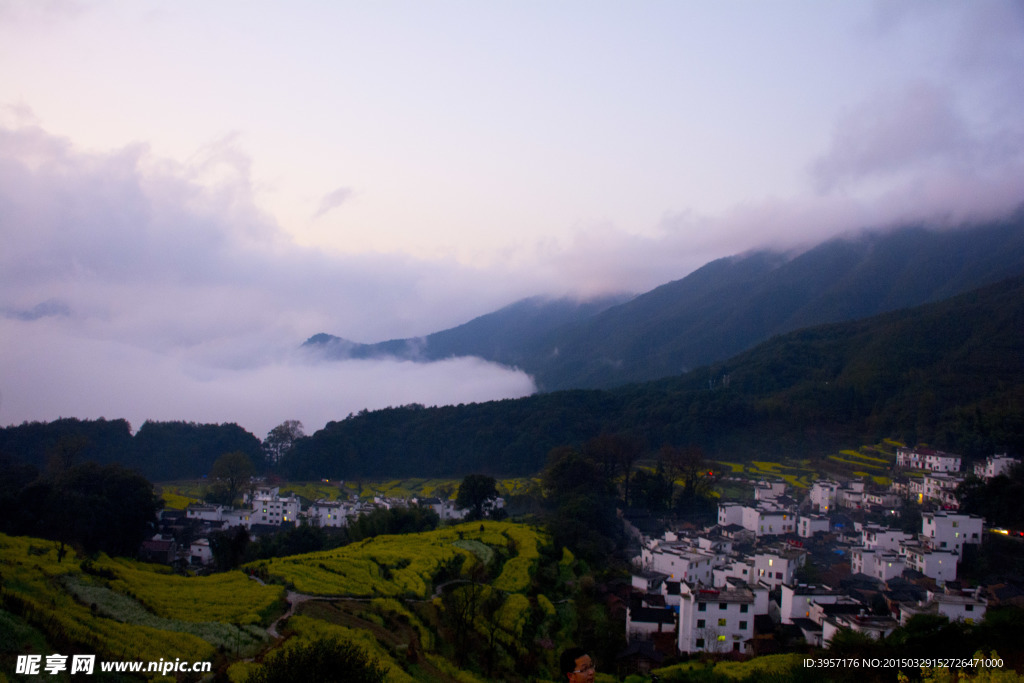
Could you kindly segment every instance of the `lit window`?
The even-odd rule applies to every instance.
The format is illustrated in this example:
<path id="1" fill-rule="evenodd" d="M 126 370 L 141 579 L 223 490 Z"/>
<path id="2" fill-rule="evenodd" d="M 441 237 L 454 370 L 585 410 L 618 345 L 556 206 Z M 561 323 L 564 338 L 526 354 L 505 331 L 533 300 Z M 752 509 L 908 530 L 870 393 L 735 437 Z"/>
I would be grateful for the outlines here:
<path id="1" fill-rule="evenodd" d="M 724 618 L 720 618 L 718 621 L 718 626 L 723 627 L 725 627 L 728 621 Z"/>

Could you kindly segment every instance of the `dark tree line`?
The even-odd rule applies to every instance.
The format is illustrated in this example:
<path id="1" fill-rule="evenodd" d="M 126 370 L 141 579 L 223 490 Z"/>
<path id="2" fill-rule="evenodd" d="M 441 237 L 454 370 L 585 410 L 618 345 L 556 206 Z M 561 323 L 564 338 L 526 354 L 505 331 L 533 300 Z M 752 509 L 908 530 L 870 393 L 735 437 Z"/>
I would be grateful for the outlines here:
<path id="1" fill-rule="evenodd" d="M 84 420 L 65 418 L 47 423 L 35 422 L 0 429 L 0 454 L 39 469 L 47 468 L 54 459 L 66 463 L 92 461 L 101 465 L 118 464 L 137 471 L 151 481 L 167 481 L 176 479 L 201 477 L 209 473 L 214 462 L 225 453 L 237 451 L 245 454 L 260 473 L 266 469 L 267 463 L 264 448 L 259 439 L 235 424 L 214 425 L 185 422 L 145 422 L 134 436 L 127 420 Z"/>
<path id="2" fill-rule="evenodd" d="M 70 545 L 87 553 L 102 551 L 112 555 L 135 555 L 142 541 L 152 533 L 159 502 L 149 481 L 136 472 L 127 469 L 118 464 L 101 465 L 94 462 L 58 466 L 56 459 L 46 473 L 40 473 L 34 466 L 17 463 L 6 457 L 0 460 L 0 531 L 14 535 L 28 535 L 51 539 L 59 543 L 61 558 Z"/>

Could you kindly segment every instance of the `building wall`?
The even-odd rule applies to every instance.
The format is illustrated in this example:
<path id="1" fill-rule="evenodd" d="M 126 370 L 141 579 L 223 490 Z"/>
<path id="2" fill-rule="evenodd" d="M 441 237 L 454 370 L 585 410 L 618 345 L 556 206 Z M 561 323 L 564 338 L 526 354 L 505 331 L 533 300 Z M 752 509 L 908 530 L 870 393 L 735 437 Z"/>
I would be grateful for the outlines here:
<path id="1" fill-rule="evenodd" d="M 745 651 L 745 641 L 753 637 L 754 612 L 752 595 L 748 602 L 726 602 L 694 599 L 692 595 L 681 601 L 680 608 L 679 647 L 680 652 L 718 652 Z"/>

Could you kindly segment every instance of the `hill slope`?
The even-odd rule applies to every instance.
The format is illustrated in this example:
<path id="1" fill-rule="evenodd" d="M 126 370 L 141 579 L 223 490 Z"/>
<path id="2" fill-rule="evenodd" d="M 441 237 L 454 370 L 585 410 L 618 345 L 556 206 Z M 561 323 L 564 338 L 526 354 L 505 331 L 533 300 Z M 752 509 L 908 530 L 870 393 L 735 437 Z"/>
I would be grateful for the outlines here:
<path id="1" fill-rule="evenodd" d="M 679 375 L 688 370 L 731 357 L 771 337 L 805 327 L 860 318 L 936 301 L 1024 273 L 1024 210 L 1008 220 L 968 228 L 937 231 L 919 227 L 833 239 L 793 258 L 783 254 L 764 251 L 714 261 L 685 277 L 626 301 L 604 300 L 590 304 L 526 300 L 456 328 L 415 340 L 398 340 L 363 346 L 321 334 L 306 343 L 319 346 L 334 358 L 394 355 L 428 360 L 468 354 L 515 366 L 533 375 L 541 389 L 603 388 Z"/>
<path id="2" fill-rule="evenodd" d="M 475 471 L 497 474 L 533 474 L 542 467 L 550 448 L 579 443 L 605 432 L 629 435 L 653 450 L 664 443 L 700 445 L 709 456 L 736 459 L 822 452 L 893 436 L 911 442 L 923 441 L 971 456 L 1024 449 L 1024 278 L 1014 278 L 949 300 L 855 322 L 816 327 L 779 336 L 733 359 L 673 378 L 611 390 L 555 392 L 520 399 L 444 408 L 403 407 L 363 413 L 335 423 L 299 442 L 282 466 L 294 478 L 326 477 L 458 475 Z"/>

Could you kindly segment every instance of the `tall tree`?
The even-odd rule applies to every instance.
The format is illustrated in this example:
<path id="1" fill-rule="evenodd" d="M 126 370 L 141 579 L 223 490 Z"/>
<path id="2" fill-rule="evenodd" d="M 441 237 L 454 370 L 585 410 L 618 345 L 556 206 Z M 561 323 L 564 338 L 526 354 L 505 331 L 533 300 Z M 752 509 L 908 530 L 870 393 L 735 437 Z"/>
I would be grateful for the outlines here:
<path id="1" fill-rule="evenodd" d="M 470 510 L 470 519 L 476 520 L 483 518 L 483 507 L 489 501 L 495 500 L 498 496 L 495 478 L 480 474 L 470 474 L 465 477 L 459 487 L 456 499 L 456 505 L 460 508 Z"/>
<path id="2" fill-rule="evenodd" d="M 241 487 L 248 484 L 253 474 L 253 464 L 247 455 L 240 451 L 233 451 L 220 456 L 214 463 L 210 472 L 210 477 L 221 483 L 226 487 L 229 504 L 233 505 Z"/>
<path id="3" fill-rule="evenodd" d="M 268 465 L 274 467 L 291 448 L 297 440 L 305 436 L 302 423 L 297 420 L 287 420 L 269 431 L 262 444 Z"/>
<path id="4" fill-rule="evenodd" d="M 698 499 L 708 497 L 713 489 L 714 479 L 713 473 L 709 468 L 702 451 L 699 447 L 692 445 L 682 448 L 675 447 L 667 444 L 662 447 L 659 453 L 659 461 L 663 466 L 670 481 L 679 483 L 681 487 L 679 498 L 680 503 L 686 505 Z"/>
<path id="5" fill-rule="evenodd" d="M 584 456 L 596 463 L 601 467 L 606 478 L 613 480 L 622 479 L 621 496 L 624 506 L 629 507 L 631 500 L 631 480 L 635 462 L 639 457 L 641 450 L 639 444 L 634 440 L 618 434 L 603 434 L 590 440 L 584 445 L 583 452 Z"/>
<path id="6" fill-rule="evenodd" d="M 556 544 L 569 547 L 576 555 L 588 560 L 601 560 L 614 548 L 617 525 L 614 486 L 604 474 L 602 467 L 585 457 L 578 451 L 569 447 L 558 447 L 549 453 L 547 466 L 542 474 L 542 487 L 548 511 L 548 525 Z"/>

